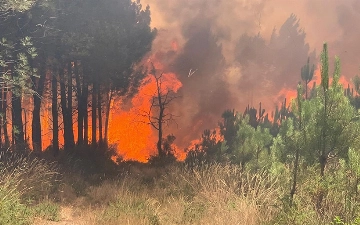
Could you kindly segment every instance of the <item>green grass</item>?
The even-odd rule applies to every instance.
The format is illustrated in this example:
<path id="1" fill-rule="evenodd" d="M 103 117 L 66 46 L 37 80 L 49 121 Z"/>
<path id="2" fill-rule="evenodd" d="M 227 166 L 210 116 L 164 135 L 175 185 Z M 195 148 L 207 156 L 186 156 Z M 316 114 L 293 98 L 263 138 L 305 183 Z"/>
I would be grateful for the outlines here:
<path id="1" fill-rule="evenodd" d="M 49 201 L 45 201 L 40 203 L 35 206 L 31 207 L 32 215 L 45 220 L 53 221 L 57 222 L 60 221 L 60 208 L 59 204 L 54 203 Z"/>
<path id="2" fill-rule="evenodd" d="M 0 225 L 16 225 L 31 224 L 35 216 L 53 220 L 58 220 L 59 211 L 59 207 L 49 202 L 43 202 L 53 191 L 54 184 L 56 183 L 58 173 L 55 165 L 39 159 L 35 158 L 30 155 L 6 152 L 0 152 Z"/>

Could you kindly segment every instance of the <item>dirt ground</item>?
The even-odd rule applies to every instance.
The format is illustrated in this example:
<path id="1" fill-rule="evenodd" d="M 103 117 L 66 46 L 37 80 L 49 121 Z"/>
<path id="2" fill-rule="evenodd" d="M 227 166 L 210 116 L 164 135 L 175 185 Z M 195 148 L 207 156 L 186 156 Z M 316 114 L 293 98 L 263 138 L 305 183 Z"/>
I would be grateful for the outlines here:
<path id="1" fill-rule="evenodd" d="M 57 222 L 53 221 L 49 221 L 40 219 L 36 219 L 34 222 L 34 225 L 86 225 L 91 224 L 90 220 L 92 220 L 90 218 L 86 219 L 87 218 L 82 217 L 75 212 L 73 207 L 69 206 L 62 206 L 60 212 L 60 220 Z"/>

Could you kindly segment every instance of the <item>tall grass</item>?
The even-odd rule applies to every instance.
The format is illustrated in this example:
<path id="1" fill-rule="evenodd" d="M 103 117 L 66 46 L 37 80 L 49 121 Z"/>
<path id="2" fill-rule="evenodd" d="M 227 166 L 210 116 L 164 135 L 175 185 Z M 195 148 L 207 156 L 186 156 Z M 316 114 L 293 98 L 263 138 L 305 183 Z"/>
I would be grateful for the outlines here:
<path id="1" fill-rule="evenodd" d="M 142 176 L 143 172 L 136 176 L 131 174 L 121 181 L 113 183 L 105 183 L 97 187 L 93 187 L 88 190 L 90 205 L 99 204 L 100 209 L 91 223 L 96 224 L 250 224 L 268 223 L 274 216 L 277 210 L 274 205 L 279 197 L 279 191 L 277 178 L 271 176 L 265 172 L 254 174 L 242 172 L 238 166 L 214 164 L 205 168 L 189 169 L 182 166 L 174 166 L 164 169 L 162 176 L 155 176 L 152 182 Z"/>
<path id="2" fill-rule="evenodd" d="M 31 205 L 35 205 L 49 196 L 53 190 L 53 188 L 59 174 L 55 165 L 36 158 L 28 154 L 15 153 L 6 151 L 0 152 L 0 224 L 5 225 L 9 224 L 14 225 L 27 224 L 31 223 L 34 213 L 33 209 L 37 207 L 28 207 Z"/>
<path id="3" fill-rule="evenodd" d="M 116 171 L 123 171 L 114 176 L 104 174 L 79 171 L 79 164 L 62 170 L 61 182 L 58 181 L 60 168 L 53 163 L 27 155 L 7 152 L 1 152 L 0 157 L 0 224 L 47 224 L 47 220 L 58 221 L 65 217 L 67 223 L 96 225 L 129 224 L 147 224 L 152 225 L 171 224 L 279 224 L 359 224 L 358 179 L 346 166 L 338 163 L 328 167 L 325 179 L 321 181 L 317 167 L 302 168 L 299 173 L 299 181 L 292 207 L 287 202 L 290 186 L 291 168 L 284 167 L 281 173 L 274 173 L 269 170 L 245 171 L 238 165 L 222 164 L 203 165 L 195 168 L 189 168 L 182 164 L 175 164 L 160 168 L 144 164 L 121 164 Z M 316 210 L 316 203 L 319 191 L 324 189 L 323 215 Z M 67 215 L 60 214 L 61 209 Z M 34 220 L 34 216 L 42 219 Z"/>

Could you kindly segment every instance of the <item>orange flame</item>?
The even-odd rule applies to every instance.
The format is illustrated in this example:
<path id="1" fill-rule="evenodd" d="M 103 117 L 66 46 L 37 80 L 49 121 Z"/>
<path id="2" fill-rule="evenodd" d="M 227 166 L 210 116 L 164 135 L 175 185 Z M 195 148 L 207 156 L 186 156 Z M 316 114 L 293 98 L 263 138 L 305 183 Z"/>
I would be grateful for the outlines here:
<path id="1" fill-rule="evenodd" d="M 296 99 L 297 95 L 297 91 L 296 89 L 282 88 L 277 95 L 275 99 L 277 103 L 278 102 L 283 102 L 286 97 L 286 107 L 288 107 L 293 99 Z M 308 87 L 308 92 L 310 91 L 313 86 L 314 82 L 316 85 L 320 85 L 321 83 L 321 75 L 320 64 L 314 72 L 314 76 L 313 79 L 309 82 Z M 344 87 L 342 88 L 347 88 L 348 86 L 352 87 L 352 84 L 344 77 L 346 76 L 341 75 L 339 79 L 339 83 Z M 331 83 L 333 79 L 331 76 L 329 79 L 330 84 Z"/>
<path id="2" fill-rule="evenodd" d="M 121 99 L 116 99 L 110 112 L 109 133 L 109 144 L 115 145 L 117 150 L 117 155 L 125 160 L 137 160 L 143 162 L 147 162 L 150 156 L 156 154 L 156 149 L 155 145 L 157 141 L 156 133 L 150 124 L 149 117 L 156 116 L 150 111 L 153 97 L 155 96 L 157 89 L 155 76 L 149 73 L 144 80 L 137 94 L 133 98 L 131 102 L 132 107 L 128 110 L 124 110 L 121 106 Z M 161 79 L 161 92 L 165 93 L 168 91 L 172 91 L 176 93 L 182 85 L 174 73 L 163 73 Z M 154 66 L 157 70 L 164 68 L 159 61 L 155 61 Z M 180 158 L 183 158 L 182 153 L 177 149 L 176 155 Z"/>

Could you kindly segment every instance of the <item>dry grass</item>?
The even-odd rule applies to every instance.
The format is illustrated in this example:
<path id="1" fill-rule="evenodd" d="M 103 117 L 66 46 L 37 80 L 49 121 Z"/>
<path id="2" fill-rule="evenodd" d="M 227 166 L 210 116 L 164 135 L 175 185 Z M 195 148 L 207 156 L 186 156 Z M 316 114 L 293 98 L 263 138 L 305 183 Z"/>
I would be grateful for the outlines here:
<path id="1" fill-rule="evenodd" d="M 23 198 L 29 198 L 33 200 L 38 200 L 45 195 L 46 196 L 51 193 L 52 189 L 56 183 L 59 178 L 59 173 L 56 164 L 47 162 L 47 161 L 36 158 L 34 158 L 30 155 L 20 154 L 8 152 L 0 152 L 0 160 L 1 180 L 6 181 L 11 180 L 16 183 L 12 185 L 21 193 Z"/>
<path id="2" fill-rule="evenodd" d="M 139 171 L 135 174 L 129 174 L 120 180 L 104 182 L 100 185 L 87 188 L 85 197 L 79 202 L 73 202 L 79 212 L 76 218 L 87 218 L 87 224 L 177 224 L 258 224 L 268 222 L 272 219 L 276 211 L 273 205 L 278 198 L 279 192 L 277 179 L 270 176 L 264 172 L 253 175 L 242 172 L 237 166 L 223 165 L 216 164 L 208 167 L 193 170 L 187 169 L 182 166 L 174 166 L 154 172 L 152 167 L 147 173 Z"/>
<path id="3" fill-rule="evenodd" d="M 244 172 L 239 166 L 233 165 L 216 164 L 190 169 L 183 165 L 173 165 L 162 168 L 138 164 L 127 166 L 126 170 L 114 177 L 103 179 L 102 175 L 96 174 L 85 177 L 82 172 L 74 172 L 63 170 L 60 184 L 57 166 L 42 160 L 21 155 L 6 157 L 2 155 L 0 167 L 0 218 L 0 224 L 29 224 L 32 220 L 34 224 L 50 225 L 81 224 L 97 225 L 134 224 L 154 225 L 165 224 L 247 224 L 251 225 L 260 224 L 330 224 L 336 216 L 345 215 L 344 206 L 344 200 L 346 196 L 346 188 L 340 176 L 330 176 L 327 189 L 323 203 L 324 215 L 319 215 L 315 207 L 318 194 L 321 188 L 316 168 L 300 172 L 298 189 L 294 199 L 294 206 L 290 208 L 286 199 L 288 193 L 289 181 L 283 177 L 290 175 L 291 170 L 287 170 L 278 176 L 271 175 L 267 170 L 252 172 Z"/>

